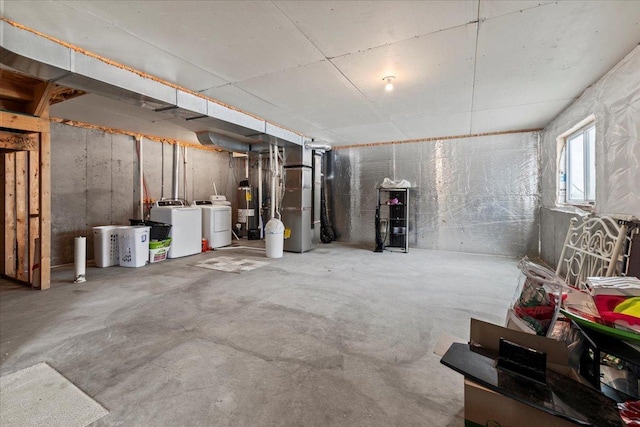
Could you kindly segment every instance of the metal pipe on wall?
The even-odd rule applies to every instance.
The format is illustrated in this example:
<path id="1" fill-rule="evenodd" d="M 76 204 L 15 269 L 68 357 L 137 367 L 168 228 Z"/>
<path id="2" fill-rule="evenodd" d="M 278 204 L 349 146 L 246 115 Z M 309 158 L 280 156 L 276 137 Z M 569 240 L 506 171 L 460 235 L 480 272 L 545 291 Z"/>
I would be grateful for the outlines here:
<path id="1" fill-rule="evenodd" d="M 137 218 L 144 219 L 144 176 L 143 155 L 143 151 L 142 136 L 136 136 L 136 143 L 138 147 L 138 161 L 139 195 L 139 214 Z"/>
<path id="2" fill-rule="evenodd" d="M 275 209 L 276 191 L 275 187 L 276 177 L 276 169 L 274 165 L 274 157 L 273 153 L 274 151 L 273 144 L 269 145 L 270 158 L 271 180 L 271 191 L 270 214 L 270 218 L 275 218 Z"/>
<path id="3" fill-rule="evenodd" d="M 257 203 L 253 204 L 257 207 L 257 212 L 258 228 L 260 229 L 261 237 L 262 238 L 263 231 L 262 214 L 262 188 L 263 184 L 262 169 L 262 154 L 259 154 L 258 159 L 258 194 L 257 199 L 258 197 Z"/>
<path id="4" fill-rule="evenodd" d="M 184 200 L 188 200 L 187 193 L 187 163 L 188 165 L 187 156 L 187 146 L 183 147 L 183 196 Z"/>
<path id="5" fill-rule="evenodd" d="M 173 159 L 172 182 L 172 198 L 176 200 L 179 196 L 179 164 L 180 152 L 179 148 L 180 148 L 178 144 L 173 144 Z"/>

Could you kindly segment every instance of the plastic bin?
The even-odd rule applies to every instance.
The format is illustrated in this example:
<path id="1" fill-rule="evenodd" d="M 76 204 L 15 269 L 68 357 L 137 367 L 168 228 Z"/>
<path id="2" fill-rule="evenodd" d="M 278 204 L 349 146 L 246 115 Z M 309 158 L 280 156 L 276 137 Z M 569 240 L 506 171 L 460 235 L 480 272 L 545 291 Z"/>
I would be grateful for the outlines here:
<path id="1" fill-rule="evenodd" d="M 265 227 L 266 257 L 271 258 L 280 258 L 283 256 L 284 236 L 284 232 L 285 228 L 283 222 L 275 218 L 271 218 L 267 223 Z"/>
<path id="2" fill-rule="evenodd" d="M 150 240 L 163 240 L 167 239 L 170 233 L 171 229 L 171 224 L 148 220 L 130 219 L 130 226 L 151 226 L 150 235 Z"/>
<path id="3" fill-rule="evenodd" d="M 149 251 L 149 261 L 150 263 L 154 263 L 166 260 L 170 247 L 161 247 L 157 248 L 151 249 Z"/>
<path id="4" fill-rule="evenodd" d="M 119 265 L 125 267 L 141 267 L 145 265 L 148 260 L 149 254 L 149 235 L 151 226 L 125 226 L 118 228 L 119 244 Z"/>
<path id="5" fill-rule="evenodd" d="M 165 248 L 169 248 L 172 240 L 171 238 L 166 238 L 168 239 L 154 241 L 154 240 L 150 241 L 149 246 L 150 250 L 153 249 Z"/>
<path id="6" fill-rule="evenodd" d="M 117 230 L 120 226 L 98 226 L 93 227 L 94 241 L 94 259 L 97 267 L 107 267 L 117 265 L 119 264 L 118 235 Z"/>
<path id="7" fill-rule="evenodd" d="M 166 260 L 170 247 L 171 242 L 172 238 L 167 238 L 167 239 L 155 241 L 151 241 L 149 244 L 149 262 L 152 263 L 158 262 Z"/>

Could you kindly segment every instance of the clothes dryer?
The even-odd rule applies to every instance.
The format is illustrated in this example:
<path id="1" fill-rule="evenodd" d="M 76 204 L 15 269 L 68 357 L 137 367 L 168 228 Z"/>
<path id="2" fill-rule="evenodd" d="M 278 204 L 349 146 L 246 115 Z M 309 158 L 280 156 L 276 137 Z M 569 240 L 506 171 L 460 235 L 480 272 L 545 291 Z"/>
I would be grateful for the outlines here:
<path id="1" fill-rule="evenodd" d="M 186 206 L 181 200 L 159 200 L 152 207 L 150 213 L 150 220 L 167 223 L 172 225 L 170 235 L 172 239 L 170 249 L 168 253 L 168 258 L 176 258 L 200 253 L 202 249 L 202 216 L 201 209 L 196 206 Z"/>
<path id="2" fill-rule="evenodd" d="M 217 248 L 227 246 L 231 244 L 231 219 L 232 211 L 231 206 L 217 204 L 210 200 L 198 200 L 193 202 L 193 206 L 198 206 L 202 211 L 202 237 L 206 239 L 210 248 Z"/>

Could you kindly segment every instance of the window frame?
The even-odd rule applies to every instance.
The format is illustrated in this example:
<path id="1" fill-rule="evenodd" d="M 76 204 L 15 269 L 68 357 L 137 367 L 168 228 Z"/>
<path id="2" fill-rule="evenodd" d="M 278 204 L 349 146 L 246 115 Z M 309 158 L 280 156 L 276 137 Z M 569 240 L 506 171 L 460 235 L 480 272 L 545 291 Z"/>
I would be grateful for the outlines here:
<path id="1" fill-rule="evenodd" d="M 557 204 L 561 206 L 575 206 L 590 209 L 596 204 L 596 161 L 596 123 L 595 116 L 591 115 L 578 123 L 557 138 L 558 148 L 557 158 L 558 172 L 556 198 Z M 584 195 L 583 199 L 571 199 L 570 196 L 571 175 L 570 170 L 570 141 L 574 138 L 582 134 L 582 151 Z M 594 140 L 592 146 L 589 136 L 591 129 L 593 129 Z M 593 194 L 593 199 L 587 197 L 589 194 Z M 591 182 L 591 178 L 593 178 L 593 189 Z M 593 164 L 589 161 L 593 157 Z"/>

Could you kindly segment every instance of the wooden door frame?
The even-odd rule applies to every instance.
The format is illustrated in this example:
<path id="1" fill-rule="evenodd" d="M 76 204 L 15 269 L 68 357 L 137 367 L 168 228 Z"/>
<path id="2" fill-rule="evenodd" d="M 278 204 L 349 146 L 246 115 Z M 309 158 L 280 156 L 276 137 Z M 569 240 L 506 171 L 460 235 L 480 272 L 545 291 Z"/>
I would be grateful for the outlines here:
<path id="1" fill-rule="evenodd" d="M 34 113 L 39 113 L 39 117 L 32 115 L 0 111 L 0 128 L 7 130 L 1 135 L 0 148 L 6 151 L 27 152 L 25 169 L 30 181 L 28 188 L 24 188 L 25 197 L 29 201 L 25 227 L 29 230 L 28 243 L 29 247 L 27 260 L 29 273 L 26 277 L 30 284 L 44 290 L 50 288 L 51 250 L 51 172 L 50 168 L 51 156 L 50 126 L 48 110 L 48 94 L 52 91 L 40 88 L 41 90 L 34 89 L 34 94 L 41 93 L 41 97 L 29 104 Z M 11 238 L 11 229 L 14 225 L 8 224 L 6 216 L 2 225 L 4 232 L 3 274 L 19 280 L 18 274 L 7 274 L 12 272 L 10 267 L 7 271 L 7 252 L 9 248 L 13 248 L 13 241 L 7 242 L 8 234 Z M 3 189 L 5 199 L 3 203 L 7 203 L 8 199 L 12 197 L 15 204 L 16 194 L 9 194 Z M 26 137 L 11 137 L 11 131 L 25 132 Z M 5 187 L 9 178 L 9 172 L 16 173 L 5 166 Z M 39 237 L 37 246 L 32 236 L 36 235 Z M 46 84 L 48 88 L 53 84 Z"/>

